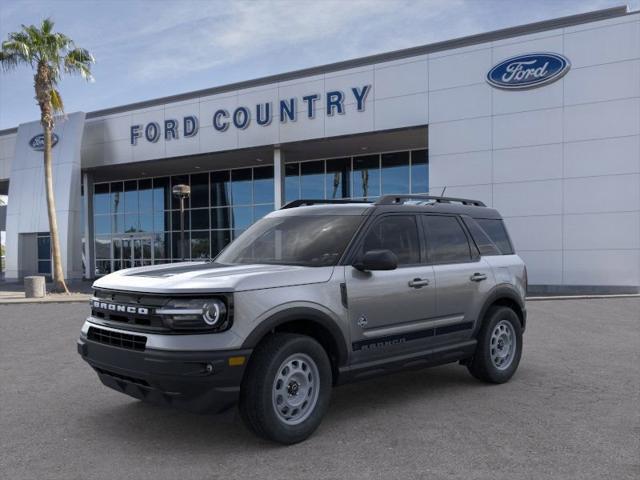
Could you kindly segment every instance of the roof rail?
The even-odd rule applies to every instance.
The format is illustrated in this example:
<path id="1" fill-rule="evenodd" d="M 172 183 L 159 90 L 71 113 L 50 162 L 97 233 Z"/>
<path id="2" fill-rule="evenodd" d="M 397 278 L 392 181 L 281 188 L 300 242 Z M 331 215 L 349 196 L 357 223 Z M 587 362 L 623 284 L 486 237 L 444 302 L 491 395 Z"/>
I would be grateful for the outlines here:
<path id="1" fill-rule="evenodd" d="M 320 204 L 348 204 L 359 203 L 364 204 L 368 203 L 371 204 L 371 201 L 356 200 L 342 199 L 299 199 L 287 203 L 280 209 L 285 209 L 294 208 L 302 206 L 308 206 Z"/>
<path id="2" fill-rule="evenodd" d="M 454 204 L 456 203 L 469 206 L 476 206 L 483 207 L 487 206 L 483 202 L 476 200 L 460 198 L 424 195 L 384 195 L 375 202 L 376 205 L 391 205 L 404 203 L 403 200 L 412 200 L 433 203 L 445 203 Z"/>

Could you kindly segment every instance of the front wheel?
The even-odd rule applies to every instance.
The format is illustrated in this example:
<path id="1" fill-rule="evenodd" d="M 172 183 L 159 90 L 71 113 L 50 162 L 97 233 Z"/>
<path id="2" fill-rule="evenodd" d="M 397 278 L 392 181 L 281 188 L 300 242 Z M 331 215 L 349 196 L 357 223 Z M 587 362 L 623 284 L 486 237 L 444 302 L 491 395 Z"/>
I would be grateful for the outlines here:
<path id="1" fill-rule="evenodd" d="M 260 344 L 252 356 L 248 370 L 242 384 L 239 408 L 244 422 L 253 432 L 262 437 L 283 444 L 292 444 L 302 441 L 312 434 L 320 423 L 328 407 L 332 385 L 332 375 L 330 361 L 323 347 L 315 340 L 306 336 L 286 333 L 272 335 Z"/>
<path id="2" fill-rule="evenodd" d="M 513 375 L 518 367 L 522 352 L 522 332 L 519 317 L 510 307 L 492 307 L 487 313 L 484 323 L 479 332 L 477 350 L 468 366 L 470 373 L 476 378 L 489 383 L 503 383 L 508 381 Z"/>

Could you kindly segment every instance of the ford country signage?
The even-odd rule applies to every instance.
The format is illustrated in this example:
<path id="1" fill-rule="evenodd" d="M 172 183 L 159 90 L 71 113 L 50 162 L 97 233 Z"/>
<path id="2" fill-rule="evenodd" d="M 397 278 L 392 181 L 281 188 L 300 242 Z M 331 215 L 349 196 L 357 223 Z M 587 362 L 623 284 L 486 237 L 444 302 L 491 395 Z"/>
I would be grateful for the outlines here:
<path id="1" fill-rule="evenodd" d="M 325 116 L 344 115 L 347 111 L 346 105 L 354 104 L 356 112 L 364 112 L 367 98 L 372 87 L 369 83 L 361 86 L 355 86 L 345 91 L 338 90 L 328 91 L 323 94 L 317 93 L 309 93 L 305 95 L 280 99 L 276 102 L 261 102 L 239 106 L 233 109 L 218 108 L 210 118 L 202 119 L 213 127 L 214 132 L 222 133 L 232 129 L 242 130 L 246 129 L 251 125 L 265 127 L 274 122 L 284 123 L 295 122 L 302 116 L 310 120 L 314 120 L 319 112 L 323 112 Z M 200 122 L 196 115 L 186 115 L 182 119 L 172 118 L 165 119 L 163 123 L 152 121 L 146 124 L 136 124 L 130 126 L 130 143 L 134 146 L 138 144 L 138 140 L 142 138 L 151 143 L 155 143 L 162 139 L 168 141 L 197 136 Z"/>
<path id="2" fill-rule="evenodd" d="M 560 54 L 550 53 L 533 53 L 518 56 L 507 59 L 493 67 L 487 74 L 487 82 L 494 87 L 502 89 L 512 90 L 536 88 L 550 83 L 560 78 L 566 74 L 570 67 L 570 63 L 568 59 Z"/>
<path id="3" fill-rule="evenodd" d="M 29 144 L 31 148 L 37 151 L 44 151 L 45 147 L 45 143 L 44 134 L 38 134 L 31 138 Z M 51 137 L 51 146 L 52 148 L 59 142 L 59 137 L 54 133 L 52 133 Z"/>

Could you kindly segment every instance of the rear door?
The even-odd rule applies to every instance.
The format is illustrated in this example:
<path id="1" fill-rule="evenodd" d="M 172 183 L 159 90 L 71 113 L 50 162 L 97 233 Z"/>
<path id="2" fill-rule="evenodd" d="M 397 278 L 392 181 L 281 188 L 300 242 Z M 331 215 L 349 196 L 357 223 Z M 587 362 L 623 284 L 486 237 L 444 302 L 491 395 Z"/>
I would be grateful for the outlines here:
<path id="1" fill-rule="evenodd" d="M 433 265 L 436 284 L 436 309 L 439 325 L 438 334 L 435 338 L 437 344 L 470 337 L 475 324 L 476 317 L 488 292 L 494 284 L 493 274 L 489 265 L 483 260 L 458 216 L 429 214 L 420 216 L 426 239 L 428 261 Z"/>
<path id="2" fill-rule="evenodd" d="M 425 264 L 418 219 L 414 214 L 388 214 L 374 219 L 359 242 L 354 258 L 359 258 L 366 250 L 387 249 L 395 253 L 398 258 L 398 268 L 390 271 L 380 271 L 362 272 L 350 266 L 345 267 L 349 317 L 352 346 L 352 357 L 354 362 L 390 356 L 399 351 L 406 352 L 410 349 L 421 349 L 429 339 L 425 336 L 420 337 L 420 331 L 425 330 L 425 324 L 436 315 L 433 267 Z"/>

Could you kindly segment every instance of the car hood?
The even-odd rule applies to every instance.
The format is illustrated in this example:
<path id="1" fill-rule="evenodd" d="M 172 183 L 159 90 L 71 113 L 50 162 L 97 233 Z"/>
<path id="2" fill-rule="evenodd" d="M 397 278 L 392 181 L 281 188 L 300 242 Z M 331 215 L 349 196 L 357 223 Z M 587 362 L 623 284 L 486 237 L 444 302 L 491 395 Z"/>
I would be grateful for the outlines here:
<path id="1" fill-rule="evenodd" d="M 207 262 L 183 262 L 171 264 L 121 270 L 98 279 L 94 284 L 94 288 L 152 293 L 202 293 L 243 291 L 327 282 L 330 278 L 334 267 L 311 267 L 256 264 L 231 266 Z"/>

